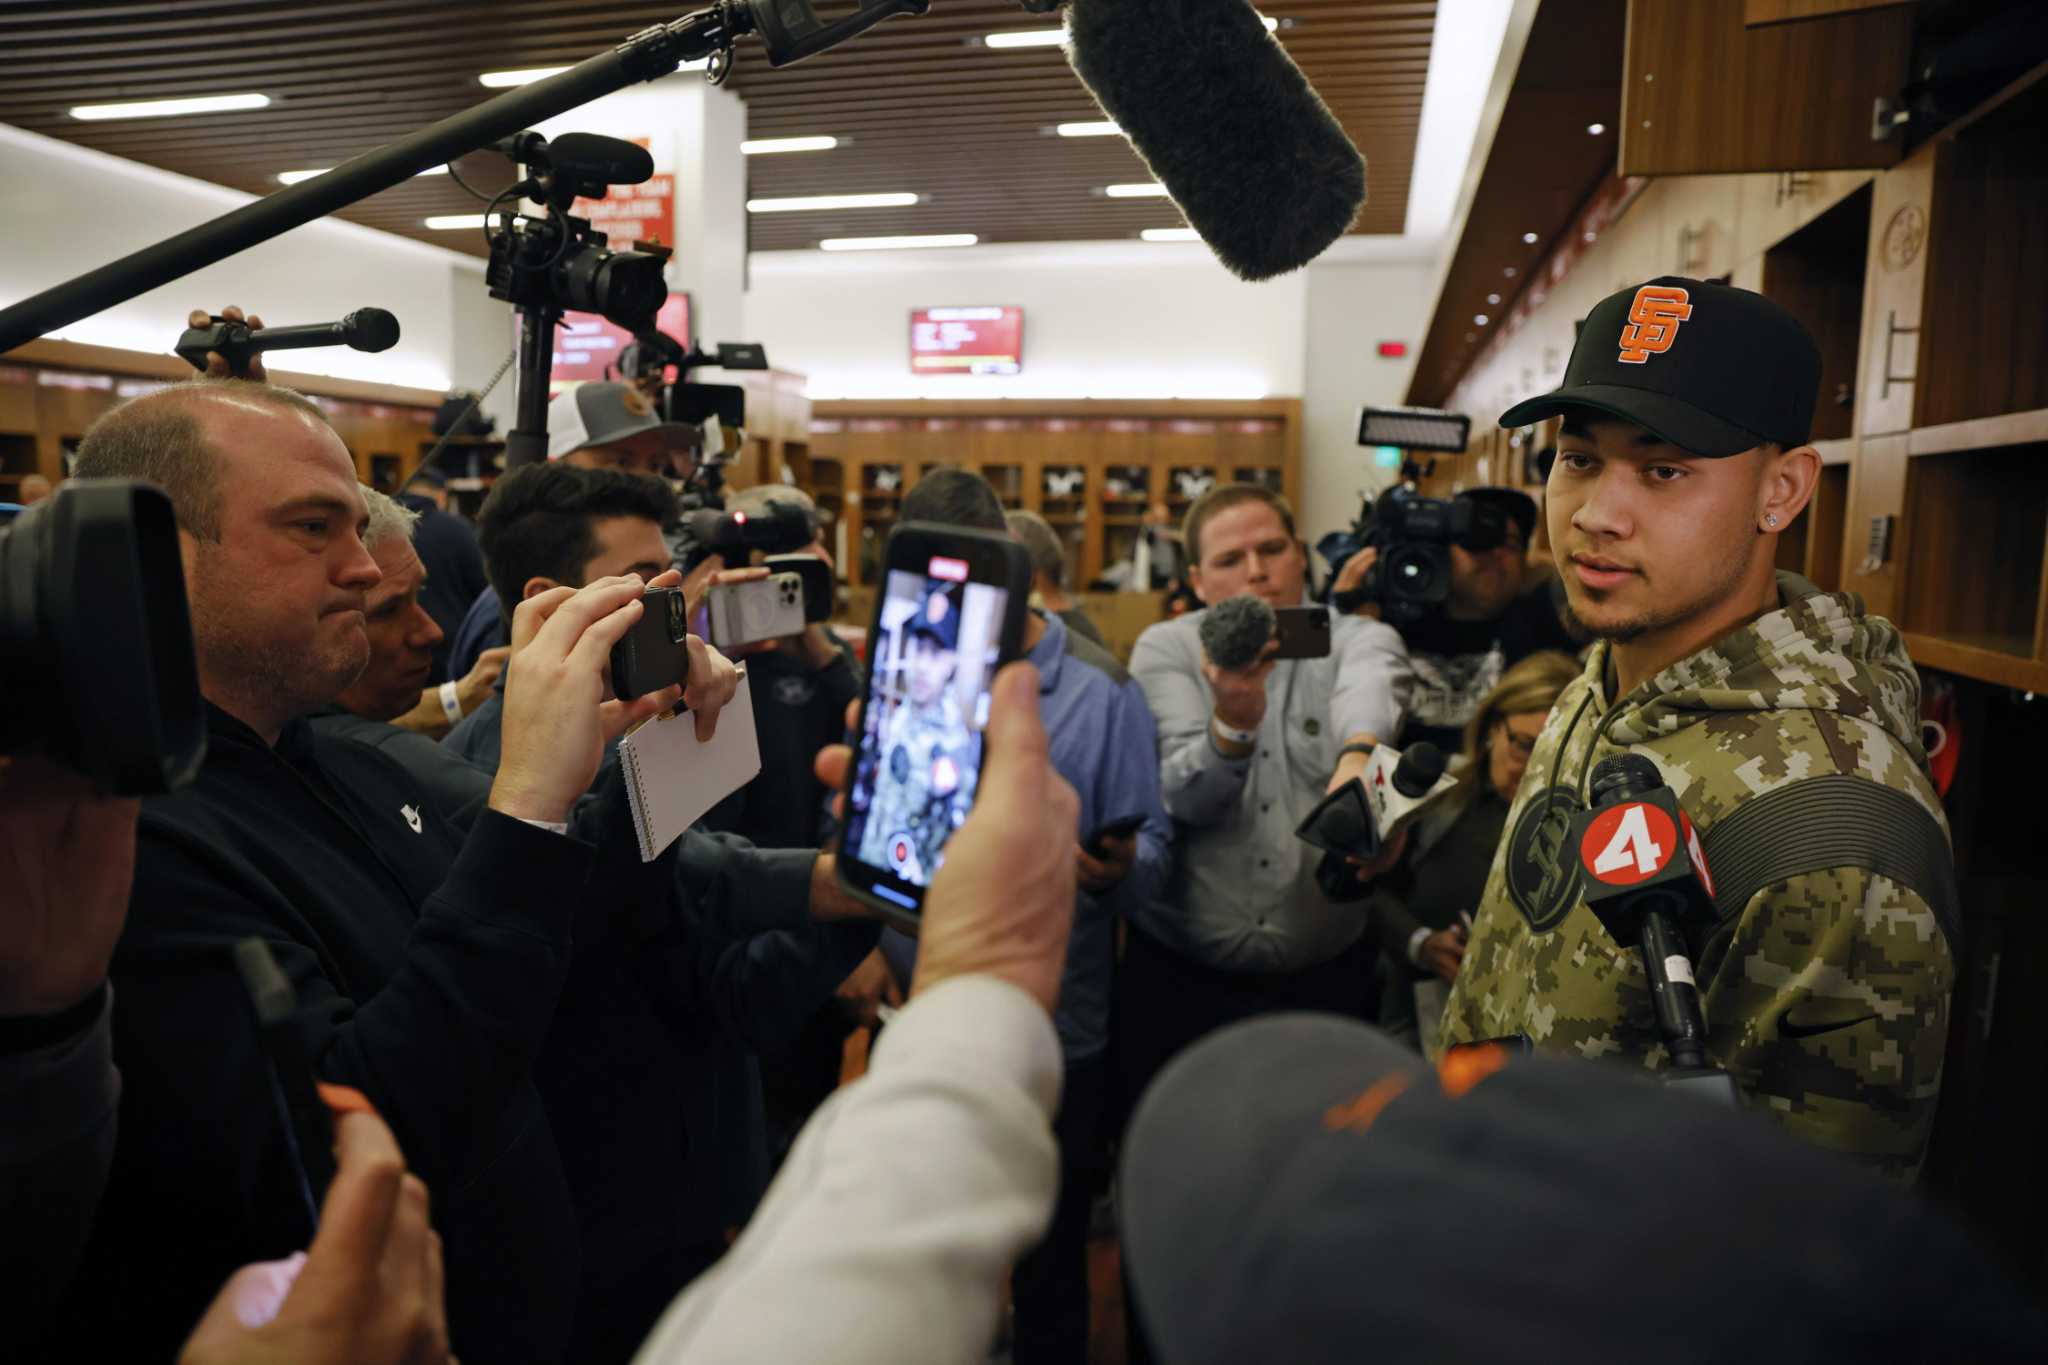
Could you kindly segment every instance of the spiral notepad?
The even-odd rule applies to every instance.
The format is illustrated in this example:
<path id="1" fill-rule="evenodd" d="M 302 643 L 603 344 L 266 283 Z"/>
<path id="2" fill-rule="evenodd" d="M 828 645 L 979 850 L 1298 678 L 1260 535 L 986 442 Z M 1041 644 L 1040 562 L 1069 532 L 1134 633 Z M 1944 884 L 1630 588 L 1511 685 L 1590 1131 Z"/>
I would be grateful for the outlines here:
<path id="1" fill-rule="evenodd" d="M 638 725 L 620 741 L 619 755 L 643 861 L 656 859 L 680 834 L 721 800 L 758 775 L 761 766 L 748 678 L 743 674 L 734 698 L 721 710 L 713 739 L 699 744 L 690 712 L 674 710 Z"/>

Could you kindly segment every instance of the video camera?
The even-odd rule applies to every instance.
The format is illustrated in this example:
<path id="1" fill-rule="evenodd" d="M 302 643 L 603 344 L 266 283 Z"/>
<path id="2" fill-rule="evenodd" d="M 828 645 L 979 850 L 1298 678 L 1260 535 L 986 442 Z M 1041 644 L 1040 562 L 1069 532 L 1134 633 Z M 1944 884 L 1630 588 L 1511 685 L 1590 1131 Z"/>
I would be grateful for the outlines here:
<path id="1" fill-rule="evenodd" d="M 686 573 L 714 553 L 723 557 L 728 567 L 745 567 L 756 549 L 769 555 L 792 553 L 810 546 L 817 531 L 804 509 L 791 503 L 777 501 L 766 514 L 752 515 L 742 511 L 724 511 L 722 506 L 687 509 L 665 530 L 675 559 Z"/>
<path id="2" fill-rule="evenodd" d="M 1503 503 L 1462 496 L 1447 500 L 1426 497 L 1396 486 L 1366 508 L 1347 539 L 1359 548 L 1374 548 L 1379 554 L 1352 603 L 1337 603 L 1340 610 L 1349 611 L 1365 600 L 1379 603 L 1384 620 L 1396 625 L 1420 621 L 1442 606 L 1450 594 L 1452 568 L 1450 546 L 1477 553 L 1499 548 L 1505 541 L 1512 519 Z M 1344 560 L 1333 558 L 1333 570 Z"/>
<path id="3" fill-rule="evenodd" d="M 695 425 L 703 431 L 703 440 L 682 498 L 682 510 L 723 509 L 724 468 L 743 446 L 746 421 L 746 390 L 738 385 L 694 382 L 687 379 L 691 370 L 711 365 L 730 370 L 767 370 L 765 348 L 758 343 L 719 342 L 715 352 L 707 352 L 648 326 L 619 355 L 618 375 L 649 393 L 664 421 Z"/>
<path id="4" fill-rule="evenodd" d="M 206 732 L 172 502 L 163 491 L 145 482 L 107 479 L 65 483 L 48 500 L 19 513 L 0 512 L 0 753 L 41 754 L 113 795 L 141 795 L 169 791 L 193 779 L 205 754 Z"/>

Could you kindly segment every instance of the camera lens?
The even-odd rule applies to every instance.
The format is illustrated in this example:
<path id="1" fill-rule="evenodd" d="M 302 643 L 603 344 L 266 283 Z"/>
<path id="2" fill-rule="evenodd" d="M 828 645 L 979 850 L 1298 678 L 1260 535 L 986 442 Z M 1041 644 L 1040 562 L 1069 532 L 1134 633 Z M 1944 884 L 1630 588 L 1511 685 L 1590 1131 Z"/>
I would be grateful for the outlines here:
<path id="1" fill-rule="evenodd" d="M 681 644 L 685 641 L 687 634 L 687 624 L 685 596 L 681 589 L 671 589 L 667 591 L 666 604 L 669 637 L 672 643 Z"/>

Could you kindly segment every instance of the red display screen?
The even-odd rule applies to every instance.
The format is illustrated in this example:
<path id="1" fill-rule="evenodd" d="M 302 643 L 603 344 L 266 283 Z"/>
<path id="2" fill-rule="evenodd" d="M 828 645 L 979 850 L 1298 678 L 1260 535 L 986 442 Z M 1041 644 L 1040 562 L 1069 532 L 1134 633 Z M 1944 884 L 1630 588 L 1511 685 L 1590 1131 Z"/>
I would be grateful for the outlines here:
<path id="1" fill-rule="evenodd" d="M 615 366 L 623 349 L 633 340 L 632 333 L 597 314 L 566 312 L 556 331 L 550 389 L 574 382 L 604 380 L 607 367 Z M 656 328 L 687 345 L 693 339 L 689 327 L 689 300 L 687 294 L 673 292 L 656 315 Z"/>
<path id="2" fill-rule="evenodd" d="M 955 306 L 913 310 L 911 318 L 911 369 L 918 374 L 1014 375 L 1021 371 L 1023 308 L 1010 306 Z"/>

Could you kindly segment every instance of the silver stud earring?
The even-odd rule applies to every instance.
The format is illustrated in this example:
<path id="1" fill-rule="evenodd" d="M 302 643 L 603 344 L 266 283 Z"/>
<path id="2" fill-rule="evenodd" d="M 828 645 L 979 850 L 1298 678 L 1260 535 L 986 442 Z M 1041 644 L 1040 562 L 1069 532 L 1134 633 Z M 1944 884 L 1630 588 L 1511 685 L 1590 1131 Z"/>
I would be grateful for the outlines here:
<path id="1" fill-rule="evenodd" d="M 1765 523 L 1768 528 L 1775 528 L 1778 522 L 1778 518 L 1776 514 L 1767 514 L 1765 518 Z"/>

